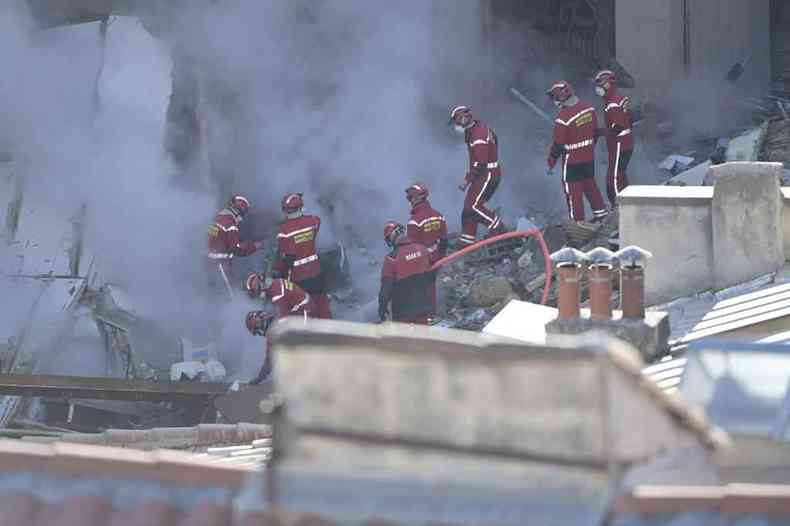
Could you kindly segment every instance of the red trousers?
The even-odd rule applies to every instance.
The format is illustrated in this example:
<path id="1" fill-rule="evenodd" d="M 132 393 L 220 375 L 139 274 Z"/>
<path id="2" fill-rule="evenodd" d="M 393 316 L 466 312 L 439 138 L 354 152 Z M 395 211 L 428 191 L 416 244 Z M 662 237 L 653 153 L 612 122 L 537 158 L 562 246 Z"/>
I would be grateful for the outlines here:
<path id="1" fill-rule="evenodd" d="M 485 225 L 489 230 L 493 230 L 500 226 L 502 220 L 485 206 L 495 192 L 500 182 L 501 172 L 496 168 L 474 178 L 466 193 L 462 215 L 462 233 L 458 242 L 467 245 L 475 243 L 478 223 Z"/>
<path id="2" fill-rule="evenodd" d="M 592 209 L 594 218 L 601 218 L 606 216 L 608 212 L 602 196 L 595 182 L 594 173 L 594 162 L 575 165 L 568 165 L 566 161 L 563 165 L 563 187 L 569 212 L 570 219 L 574 221 L 585 221 L 584 197 L 586 197 Z"/>
<path id="3" fill-rule="evenodd" d="M 620 142 L 616 142 L 608 146 L 608 166 L 606 184 L 607 182 L 607 196 L 611 207 L 615 207 L 617 195 L 628 186 L 628 182 L 626 170 L 632 155 L 632 149 L 626 150 L 622 150 L 622 146 Z"/>
<path id="4" fill-rule="evenodd" d="M 315 307 L 312 317 L 319 319 L 332 319 L 332 316 L 329 299 L 327 294 L 323 293 L 324 294 L 310 294 Z"/>

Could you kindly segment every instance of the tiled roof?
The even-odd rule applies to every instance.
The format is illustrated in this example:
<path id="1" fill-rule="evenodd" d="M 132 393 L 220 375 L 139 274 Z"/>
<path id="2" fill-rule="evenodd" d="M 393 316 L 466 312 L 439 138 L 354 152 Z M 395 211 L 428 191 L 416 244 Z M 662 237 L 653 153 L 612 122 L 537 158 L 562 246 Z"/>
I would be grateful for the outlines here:
<path id="1" fill-rule="evenodd" d="M 638 486 L 630 493 L 619 497 L 616 502 L 614 508 L 616 514 L 637 514 L 660 515 L 696 512 L 713 512 L 723 514 L 768 514 L 790 516 L 790 486 L 784 485 L 730 484 L 724 486 Z"/>
<path id="2" fill-rule="evenodd" d="M 160 450 L 151 452 L 62 442 L 42 444 L 13 440 L 0 440 L 0 526 L 253 526 L 336 526 L 336 521 L 315 514 L 266 509 L 265 500 L 266 491 L 262 473 L 249 471 L 236 466 L 209 463 L 188 453 Z M 352 523 L 359 526 L 394 526 L 398 524 L 381 518 Z"/>

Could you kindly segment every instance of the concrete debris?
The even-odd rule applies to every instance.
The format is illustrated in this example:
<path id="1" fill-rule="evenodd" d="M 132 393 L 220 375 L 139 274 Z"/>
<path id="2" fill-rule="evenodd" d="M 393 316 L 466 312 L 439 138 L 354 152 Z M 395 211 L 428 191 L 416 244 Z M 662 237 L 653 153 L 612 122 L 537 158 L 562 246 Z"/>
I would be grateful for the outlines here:
<path id="1" fill-rule="evenodd" d="M 175 381 L 187 380 L 194 381 L 204 381 L 215 382 L 223 380 L 227 373 L 225 367 L 217 360 L 210 359 L 205 361 L 193 361 L 179 362 L 172 365 L 170 371 L 170 380 Z"/>
<path id="2" fill-rule="evenodd" d="M 513 291 L 509 281 L 505 277 L 497 276 L 492 277 L 484 277 L 476 280 L 472 284 L 469 299 L 471 305 L 478 307 L 490 307 L 504 301 L 513 295 Z"/>
<path id="3" fill-rule="evenodd" d="M 658 165 L 660 169 L 670 172 L 673 176 L 686 170 L 694 161 L 695 158 L 683 155 L 674 154 L 667 157 Z"/>
<path id="4" fill-rule="evenodd" d="M 218 360 L 218 351 L 215 343 L 210 343 L 201 347 L 197 347 L 189 340 L 185 338 L 181 338 L 181 347 L 183 359 L 184 362 Z"/>
<path id="5" fill-rule="evenodd" d="M 597 235 L 600 229 L 599 225 L 581 222 L 571 221 L 569 220 L 563 225 L 570 244 L 578 247 L 587 243 L 594 239 Z"/>

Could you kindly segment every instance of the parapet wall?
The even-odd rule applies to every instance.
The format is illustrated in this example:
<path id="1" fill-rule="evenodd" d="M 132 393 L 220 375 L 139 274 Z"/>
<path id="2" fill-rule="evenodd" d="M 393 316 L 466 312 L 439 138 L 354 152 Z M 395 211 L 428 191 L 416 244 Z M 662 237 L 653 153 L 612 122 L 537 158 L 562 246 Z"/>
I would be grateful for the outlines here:
<path id="1" fill-rule="evenodd" d="M 647 458 L 659 451 L 702 442 L 710 445 L 710 430 L 702 420 L 693 422 L 681 415 L 693 415 L 680 401 L 672 400 L 641 373 L 642 363 L 635 350 L 616 340 L 607 338 L 572 338 L 547 346 L 531 346 L 518 341 L 465 331 L 390 323 L 376 325 L 320 320 L 287 320 L 276 323 L 271 332 L 276 388 L 285 397 L 287 417 L 302 431 L 416 444 L 602 466 L 611 461 L 630 461 Z"/>
<path id="2" fill-rule="evenodd" d="M 779 269 L 790 256 L 790 194 L 779 187 L 783 166 L 778 163 L 759 163 L 737 162 L 712 167 L 714 178 L 714 187 L 630 186 L 619 195 L 621 245 L 637 245 L 653 253 L 653 258 L 648 265 L 645 280 L 647 304 L 656 304 L 707 290 L 725 288 Z"/>

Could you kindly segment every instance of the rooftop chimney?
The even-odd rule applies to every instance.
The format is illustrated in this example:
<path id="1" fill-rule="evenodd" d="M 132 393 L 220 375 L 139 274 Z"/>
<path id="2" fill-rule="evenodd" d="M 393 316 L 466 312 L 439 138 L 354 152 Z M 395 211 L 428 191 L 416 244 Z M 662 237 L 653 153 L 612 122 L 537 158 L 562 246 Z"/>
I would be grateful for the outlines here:
<path id="1" fill-rule="evenodd" d="M 551 255 L 551 259 L 555 266 L 557 274 L 558 290 L 558 310 L 560 319 L 578 319 L 580 315 L 581 287 L 581 267 L 586 258 L 583 253 L 567 246 Z"/>
<path id="2" fill-rule="evenodd" d="M 629 246 L 618 251 L 615 255 L 620 262 L 621 281 L 620 286 L 620 307 L 623 313 L 623 318 L 637 319 L 643 319 L 645 315 L 644 300 L 645 296 L 644 277 L 644 269 L 647 259 L 653 257 L 651 253 L 636 246 Z"/>
<path id="3" fill-rule="evenodd" d="M 607 320 L 612 318 L 611 302 L 612 286 L 612 271 L 615 258 L 613 252 L 603 247 L 599 247 L 590 251 L 586 254 L 586 258 L 588 266 L 588 276 L 591 312 L 590 317 L 594 320 Z"/>

